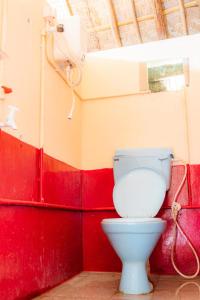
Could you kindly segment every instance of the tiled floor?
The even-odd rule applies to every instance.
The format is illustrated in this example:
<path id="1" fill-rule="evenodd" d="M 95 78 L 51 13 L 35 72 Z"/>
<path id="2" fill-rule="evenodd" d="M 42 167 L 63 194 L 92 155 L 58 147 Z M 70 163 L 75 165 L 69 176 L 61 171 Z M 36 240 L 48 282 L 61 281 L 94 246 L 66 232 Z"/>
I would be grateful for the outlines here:
<path id="1" fill-rule="evenodd" d="M 155 288 L 153 293 L 146 295 L 126 295 L 122 294 L 117 291 L 119 283 L 120 273 L 93 273 L 83 272 L 70 280 L 66 282 L 46 293 L 34 299 L 41 300 L 176 300 L 196 300 L 200 299 L 200 278 L 190 281 L 185 280 L 178 276 L 152 276 L 152 280 Z"/>

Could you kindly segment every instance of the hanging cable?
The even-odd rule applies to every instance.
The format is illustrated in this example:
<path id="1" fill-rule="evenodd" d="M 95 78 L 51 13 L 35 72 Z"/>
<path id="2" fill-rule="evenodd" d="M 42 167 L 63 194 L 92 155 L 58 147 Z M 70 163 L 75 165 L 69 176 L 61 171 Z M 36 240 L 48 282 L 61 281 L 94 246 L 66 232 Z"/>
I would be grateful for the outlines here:
<path id="1" fill-rule="evenodd" d="M 72 119 L 75 108 L 75 104 L 76 100 L 74 90 L 81 82 L 82 78 L 82 65 L 84 61 L 85 57 L 84 54 L 81 59 L 76 57 L 72 51 L 71 50 L 69 46 L 67 48 L 67 53 L 68 51 L 69 58 L 66 62 L 65 72 L 68 85 L 71 88 L 72 92 L 72 102 L 70 110 L 67 118 L 70 120 Z M 59 39 L 57 38 L 56 43 L 57 47 L 58 47 L 60 52 L 64 54 L 62 55 L 65 56 L 65 53 L 63 53 L 63 50 Z M 62 34 L 62 32 L 59 33 Z M 64 31 L 64 26 L 63 29 Z"/>
<path id="2" fill-rule="evenodd" d="M 71 108 L 68 114 L 67 118 L 70 120 L 72 119 L 75 108 L 75 104 L 76 100 L 74 91 L 72 88 L 72 101 Z"/>
<path id="3" fill-rule="evenodd" d="M 76 99 L 74 91 L 75 87 L 79 85 L 82 79 L 82 70 L 80 64 L 77 62 L 75 63 L 76 69 L 78 73 L 77 75 L 76 73 L 76 80 L 74 80 L 74 70 L 73 66 L 69 61 L 69 63 L 66 69 L 66 75 L 68 84 L 72 91 L 72 102 L 70 110 L 67 117 L 70 121 L 72 119 L 75 108 Z"/>
<path id="4" fill-rule="evenodd" d="M 200 269 L 200 263 L 199 258 L 196 251 L 194 247 L 180 226 L 178 220 L 178 216 L 181 209 L 181 207 L 180 203 L 177 203 L 177 199 L 182 189 L 186 179 L 187 175 L 187 164 L 185 163 L 183 164 L 184 168 L 184 174 L 181 182 L 176 192 L 172 203 L 171 210 L 172 216 L 175 226 L 174 225 L 173 240 L 171 252 L 171 261 L 174 268 L 179 275 L 187 279 L 192 279 L 196 277 L 199 273 Z M 194 256 L 196 261 L 197 268 L 194 274 L 190 275 L 187 275 L 181 272 L 176 265 L 174 255 L 175 257 L 175 250 L 177 235 L 178 229 L 180 233 L 183 237 L 184 237 Z"/>

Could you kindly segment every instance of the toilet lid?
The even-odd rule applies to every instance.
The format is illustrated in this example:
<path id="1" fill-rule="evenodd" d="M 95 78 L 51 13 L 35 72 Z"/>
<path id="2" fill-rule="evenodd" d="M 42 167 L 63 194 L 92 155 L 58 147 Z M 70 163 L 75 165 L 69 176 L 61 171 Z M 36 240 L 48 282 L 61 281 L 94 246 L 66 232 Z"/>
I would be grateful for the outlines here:
<path id="1" fill-rule="evenodd" d="M 118 214 L 124 218 L 149 218 L 153 217 L 157 214 L 163 203 L 166 191 L 166 184 L 163 176 L 149 169 L 135 169 L 124 176 L 118 181 L 114 187 L 113 194 L 114 205 Z"/>

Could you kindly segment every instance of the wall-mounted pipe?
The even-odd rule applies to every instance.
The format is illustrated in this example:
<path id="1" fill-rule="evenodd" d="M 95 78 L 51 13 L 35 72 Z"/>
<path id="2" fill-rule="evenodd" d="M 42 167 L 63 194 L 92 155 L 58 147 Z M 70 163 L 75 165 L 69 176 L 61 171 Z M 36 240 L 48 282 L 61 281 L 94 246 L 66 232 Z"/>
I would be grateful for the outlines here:
<path id="1" fill-rule="evenodd" d="M 39 200 L 40 202 L 44 202 L 43 189 L 43 158 L 44 140 L 44 107 L 45 95 L 44 91 L 45 79 L 45 42 L 46 44 L 45 37 L 45 32 L 42 32 L 41 37 L 41 50 L 40 69 L 40 116 L 39 135 Z"/>
<path id="2" fill-rule="evenodd" d="M 53 34 L 51 33 L 46 33 L 45 36 L 45 41 L 46 57 L 48 62 L 55 71 L 67 85 L 70 89 L 70 87 L 67 80 L 66 75 L 57 65 L 54 59 L 53 50 Z M 149 94 L 151 93 L 150 90 L 145 91 L 141 91 L 133 93 L 116 95 L 112 95 L 103 97 L 87 98 L 82 98 L 82 96 L 76 91 L 78 90 L 74 90 L 74 94 L 82 101 L 88 101 L 108 99 L 109 100 L 110 99 L 122 97 L 128 97 L 136 95 L 140 95 Z"/>
<path id="3" fill-rule="evenodd" d="M 47 203 L 43 203 L 34 201 L 14 200 L 6 199 L 1 199 L 0 197 L 0 205 L 11 206 L 24 206 L 29 207 L 42 208 L 53 209 L 57 209 L 71 211 L 79 211 L 81 212 L 82 210 L 83 209 L 72 206 L 59 205 Z"/>
<path id="4" fill-rule="evenodd" d="M 0 3 L 0 51 L 2 51 L 2 56 L 6 56 L 4 54 L 5 48 L 6 28 L 6 23 L 7 17 L 6 19 L 7 5 L 7 0 L 1 0 Z M 0 60 L 0 83 L 3 82 L 4 72 L 4 64 L 3 60 Z"/>
<path id="5" fill-rule="evenodd" d="M 183 105 L 185 126 L 186 143 L 187 156 L 187 160 L 189 164 L 190 162 L 191 155 L 190 146 L 190 133 L 189 122 L 188 105 L 187 98 L 188 100 L 187 93 L 187 89 L 189 88 L 185 87 L 184 89 L 183 98 Z"/>
<path id="6" fill-rule="evenodd" d="M 4 12 L 3 14 L 4 10 L 4 1 L 6 0 L 1 0 L 0 5 L 0 49 L 2 49 L 2 42 L 3 28 L 3 20 Z"/>
<path id="7" fill-rule="evenodd" d="M 48 62 L 51 66 L 61 78 L 67 85 L 70 88 L 66 75 L 57 65 L 54 58 L 53 51 L 53 33 L 46 33 L 45 36 L 45 45 L 46 57 Z M 82 100 L 81 96 L 79 94 L 76 90 L 74 90 L 74 94 L 81 100 Z"/>
<path id="8" fill-rule="evenodd" d="M 11 206 L 22 206 L 40 208 L 53 209 L 57 209 L 71 211 L 86 212 L 84 213 L 91 212 L 100 212 L 105 211 L 112 212 L 116 211 L 114 207 L 107 207 L 87 208 L 81 208 L 73 206 L 64 205 L 60 205 L 48 203 L 43 203 L 35 201 L 16 200 L 6 199 L 0 198 L 0 205 Z M 191 206 L 186 205 L 182 206 L 182 209 L 198 209 L 199 211 L 200 207 L 198 206 Z M 171 209 L 170 205 L 165 207 L 162 208 L 164 209 Z"/>

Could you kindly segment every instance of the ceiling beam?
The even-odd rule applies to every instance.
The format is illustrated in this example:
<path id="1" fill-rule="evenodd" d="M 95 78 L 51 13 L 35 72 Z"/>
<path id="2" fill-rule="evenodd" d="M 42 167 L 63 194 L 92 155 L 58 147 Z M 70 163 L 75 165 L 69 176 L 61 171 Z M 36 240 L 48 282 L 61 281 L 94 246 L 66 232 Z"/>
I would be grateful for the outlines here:
<path id="1" fill-rule="evenodd" d="M 200 4 L 200 0 L 198 0 L 196 1 L 192 1 L 185 3 L 184 2 L 184 7 L 187 8 L 197 7 L 198 5 L 197 1 L 198 2 L 199 1 Z M 163 10 L 164 15 L 167 15 L 179 10 L 179 6 L 174 6 L 176 7 L 173 7 Z"/>
<path id="2" fill-rule="evenodd" d="M 181 17 L 183 28 L 183 33 L 186 35 L 190 34 L 189 33 L 187 24 L 186 13 L 184 4 L 183 0 L 178 0 L 180 12 L 181 13 Z"/>
<path id="3" fill-rule="evenodd" d="M 156 23 L 156 27 L 159 40 L 160 39 L 166 39 L 167 37 L 167 33 L 165 21 L 164 17 L 162 4 L 161 0 L 152 0 L 153 5 L 154 17 Z"/>
<path id="4" fill-rule="evenodd" d="M 105 31 L 110 29 L 110 25 L 108 24 L 105 25 L 97 26 L 93 28 L 94 27 L 89 28 L 88 30 L 89 32 L 93 32 L 94 30 L 97 32 Z M 174 6 L 176 7 L 173 7 L 163 10 L 163 14 L 165 15 L 169 15 L 175 12 L 179 11 L 179 6 Z M 137 22 L 142 22 L 154 19 L 154 15 L 150 14 L 152 15 L 140 16 L 142 17 L 137 17 Z M 200 0 L 197 0 L 195 1 L 193 1 L 185 3 L 184 6 L 186 8 L 198 7 L 197 1 L 200 3 Z M 119 27 L 133 24 L 133 20 L 132 19 L 125 21 L 121 22 L 117 22 L 119 23 L 117 24 Z"/>
<path id="5" fill-rule="evenodd" d="M 199 9 L 199 14 L 200 12 L 200 0 L 197 0 L 197 2 Z"/>
<path id="6" fill-rule="evenodd" d="M 110 19 L 111 23 L 111 27 L 113 34 L 115 40 L 118 47 L 121 47 L 122 46 L 122 42 L 121 39 L 118 25 L 117 18 L 112 0 L 106 0 L 107 5 Z"/>
<path id="7" fill-rule="evenodd" d="M 73 15 L 73 10 L 71 4 L 69 0 L 66 0 L 66 4 L 69 12 L 72 17 Z"/>
<path id="8" fill-rule="evenodd" d="M 92 32 L 93 33 L 95 34 L 96 44 L 97 42 L 97 48 L 100 50 L 101 49 L 100 42 L 98 35 L 98 31 L 97 33 L 96 28 L 94 24 L 94 20 L 91 9 L 90 10 L 89 1 L 87 0 L 85 0 L 86 5 L 89 19 L 91 23 L 93 29 Z"/>
<path id="9" fill-rule="evenodd" d="M 137 37 L 138 41 L 141 43 L 143 42 L 142 39 L 140 28 L 138 23 L 136 9 L 134 0 L 130 0 L 132 11 L 133 17 L 133 21 L 132 21 L 134 26 L 135 26 Z"/>

